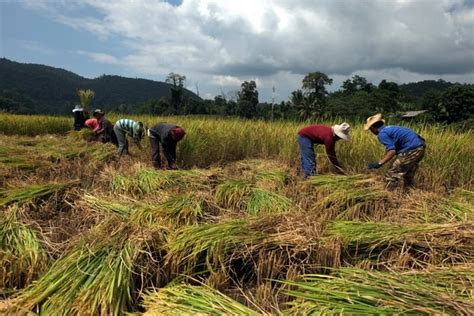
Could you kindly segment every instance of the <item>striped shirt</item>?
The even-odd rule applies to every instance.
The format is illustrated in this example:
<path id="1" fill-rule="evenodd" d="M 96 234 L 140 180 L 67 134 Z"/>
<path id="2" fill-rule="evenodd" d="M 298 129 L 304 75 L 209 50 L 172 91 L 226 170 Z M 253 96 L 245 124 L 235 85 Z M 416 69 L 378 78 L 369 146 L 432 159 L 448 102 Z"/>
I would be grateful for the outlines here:
<path id="1" fill-rule="evenodd" d="M 121 119 L 116 122 L 117 126 L 121 128 L 124 132 L 134 139 L 135 142 L 139 142 L 143 137 L 143 133 L 144 131 L 143 127 L 140 127 L 139 123 L 133 120 L 127 119 Z"/>

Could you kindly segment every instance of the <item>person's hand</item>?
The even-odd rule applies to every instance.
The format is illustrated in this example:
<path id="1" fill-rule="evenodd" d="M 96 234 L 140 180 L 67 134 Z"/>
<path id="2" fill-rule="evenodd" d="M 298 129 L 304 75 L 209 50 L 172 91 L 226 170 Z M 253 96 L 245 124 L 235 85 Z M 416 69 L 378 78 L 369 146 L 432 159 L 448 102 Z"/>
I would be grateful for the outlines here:
<path id="1" fill-rule="evenodd" d="M 370 169 L 377 169 L 381 167 L 381 166 L 382 165 L 377 162 L 372 162 L 370 163 L 369 163 L 367 168 Z"/>
<path id="2" fill-rule="evenodd" d="M 169 167 L 171 170 L 175 170 L 178 169 L 177 164 L 175 163 L 171 163 Z"/>

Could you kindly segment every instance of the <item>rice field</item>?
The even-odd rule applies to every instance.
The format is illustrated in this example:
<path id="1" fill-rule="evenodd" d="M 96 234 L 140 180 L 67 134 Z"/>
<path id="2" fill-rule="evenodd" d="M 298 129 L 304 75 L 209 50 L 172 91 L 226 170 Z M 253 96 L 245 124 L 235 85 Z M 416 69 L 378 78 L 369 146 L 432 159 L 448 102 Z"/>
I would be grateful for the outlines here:
<path id="1" fill-rule="evenodd" d="M 292 315 L 327 314 L 430 314 L 470 315 L 474 313 L 474 148 L 472 130 L 462 133 L 440 126 L 412 126 L 428 141 L 428 152 L 417 175 L 417 188 L 408 192 L 384 190 L 382 170 L 367 172 L 364 165 L 383 154 L 383 147 L 358 124 L 354 124 L 352 144 L 338 143 L 337 151 L 346 170 L 346 175 L 337 175 L 331 168 L 322 148 L 318 148 L 318 175 L 305 180 L 299 175 L 298 150 L 295 134 L 305 124 L 188 117 L 134 117 L 150 125 L 165 120 L 174 122 L 186 128 L 187 135 L 178 146 L 179 170 L 156 170 L 151 167 L 148 140 L 143 141 L 144 151 L 130 144 L 132 155 L 117 159 L 113 145 L 86 142 L 86 134 L 71 131 L 72 119 L 61 117 L 0 115 L 0 228 L 0 314 L 23 315 Z"/>

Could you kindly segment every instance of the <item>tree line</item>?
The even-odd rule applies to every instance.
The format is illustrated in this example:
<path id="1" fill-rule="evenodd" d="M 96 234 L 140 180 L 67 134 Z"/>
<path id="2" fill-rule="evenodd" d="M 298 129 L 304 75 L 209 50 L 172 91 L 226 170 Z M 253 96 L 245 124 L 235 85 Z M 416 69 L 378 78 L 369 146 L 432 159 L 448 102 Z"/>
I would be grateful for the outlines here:
<path id="1" fill-rule="evenodd" d="M 386 116 L 395 116 L 406 111 L 427 110 L 420 119 L 445 123 L 453 123 L 472 120 L 474 112 L 474 86 L 467 84 L 454 84 L 441 80 L 430 80 L 402 85 L 383 79 L 378 85 L 368 82 L 366 78 L 356 75 L 344 81 L 340 89 L 334 92 L 328 93 L 328 87 L 334 81 L 327 75 L 318 71 L 307 74 L 302 81 L 301 88 L 292 92 L 287 101 L 273 105 L 269 103 L 260 103 L 256 81 L 243 81 L 239 91 L 225 95 L 218 95 L 212 100 L 196 100 L 183 97 L 179 92 L 179 88 L 183 86 L 183 81 L 178 85 L 174 85 L 175 93 L 169 98 L 151 99 L 136 107 L 128 107 L 116 108 L 121 112 L 162 115 L 187 115 L 192 114 L 226 116 L 236 116 L 244 118 L 301 120 L 324 119 L 335 117 L 342 117 L 352 119 L 362 119 L 377 112 L 382 112 Z"/>

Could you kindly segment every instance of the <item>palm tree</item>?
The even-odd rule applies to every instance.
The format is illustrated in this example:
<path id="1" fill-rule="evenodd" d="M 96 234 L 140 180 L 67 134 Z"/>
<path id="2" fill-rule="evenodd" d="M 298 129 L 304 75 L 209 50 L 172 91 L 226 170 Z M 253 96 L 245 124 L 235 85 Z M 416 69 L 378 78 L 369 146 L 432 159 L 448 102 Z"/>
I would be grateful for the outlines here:
<path id="1" fill-rule="evenodd" d="M 84 112 L 85 116 L 89 116 L 89 105 L 94 97 L 95 96 L 95 92 L 92 90 L 88 89 L 86 90 L 78 90 L 77 93 L 80 98 L 80 102 Z"/>

